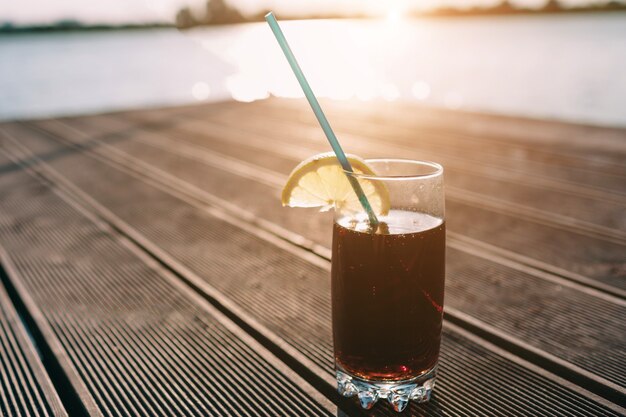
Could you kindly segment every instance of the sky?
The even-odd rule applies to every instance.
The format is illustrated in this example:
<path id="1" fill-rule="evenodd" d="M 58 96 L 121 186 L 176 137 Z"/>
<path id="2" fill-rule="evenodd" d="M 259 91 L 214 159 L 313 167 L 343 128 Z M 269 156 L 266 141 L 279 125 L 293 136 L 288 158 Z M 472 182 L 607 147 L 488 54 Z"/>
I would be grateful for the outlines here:
<path id="1" fill-rule="evenodd" d="M 5 0 L 0 2 L 0 21 L 9 21 L 21 24 L 47 23 L 64 19 L 75 19 L 87 23 L 132 23 L 152 21 L 169 21 L 183 5 L 190 4 L 202 5 L 206 0 Z M 327 11 L 341 12 L 362 11 L 385 13 L 385 9 L 399 10 L 417 7 L 427 8 L 437 5 L 448 5 L 466 7 L 479 5 L 488 6 L 497 3 L 501 0 L 392 0 L 386 1 L 372 0 L 239 0 L 226 0 L 230 4 L 247 13 L 253 13 L 270 8 L 277 13 L 301 13 Z M 540 7 L 546 0 L 510 0 L 513 4 L 529 7 Z M 564 5 L 574 5 L 590 3 L 603 3 L 607 0 L 560 0 Z"/>

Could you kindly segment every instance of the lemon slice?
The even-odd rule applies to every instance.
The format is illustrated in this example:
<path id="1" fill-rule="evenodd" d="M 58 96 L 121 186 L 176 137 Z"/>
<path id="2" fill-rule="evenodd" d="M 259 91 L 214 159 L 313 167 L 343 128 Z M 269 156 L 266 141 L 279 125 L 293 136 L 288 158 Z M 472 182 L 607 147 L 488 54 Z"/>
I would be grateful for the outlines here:
<path id="1" fill-rule="evenodd" d="M 334 153 L 330 152 L 315 155 L 303 161 L 291 172 L 282 192 L 282 206 L 297 207 L 319 207 L 322 212 L 335 208 L 339 210 L 353 212 L 363 211 L 361 204 L 348 179 Z M 358 180 L 374 212 L 380 215 L 387 215 L 390 206 L 388 191 L 383 183 L 364 179 Z M 376 175 L 374 171 L 359 157 L 352 155 L 346 155 L 355 173 L 370 175 Z"/>

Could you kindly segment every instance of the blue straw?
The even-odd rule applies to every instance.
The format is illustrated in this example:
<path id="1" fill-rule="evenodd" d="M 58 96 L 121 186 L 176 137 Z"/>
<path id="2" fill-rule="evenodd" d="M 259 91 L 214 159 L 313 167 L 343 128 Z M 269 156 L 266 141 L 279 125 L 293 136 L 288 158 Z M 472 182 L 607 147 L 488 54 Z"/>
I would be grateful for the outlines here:
<path id="1" fill-rule="evenodd" d="M 330 144 L 343 169 L 348 172 L 353 172 L 352 168 L 319 104 L 319 103 L 294 56 L 280 27 L 272 12 L 269 12 L 265 17 L 292 69 Z M 346 175 L 350 182 L 369 218 L 370 223 L 373 228 L 376 228 L 379 222 L 372 209 L 370 204 L 357 179 L 350 175 Z"/>

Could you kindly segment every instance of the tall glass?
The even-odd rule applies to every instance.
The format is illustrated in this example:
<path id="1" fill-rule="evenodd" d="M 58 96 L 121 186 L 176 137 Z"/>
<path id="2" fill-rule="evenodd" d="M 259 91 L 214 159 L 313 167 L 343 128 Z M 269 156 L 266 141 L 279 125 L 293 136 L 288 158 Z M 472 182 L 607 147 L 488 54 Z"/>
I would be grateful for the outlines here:
<path id="1" fill-rule="evenodd" d="M 376 159 L 366 161 L 377 176 L 347 173 L 357 179 L 365 190 L 377 190 L 389 204 L 383 210 L 388 212 L 378 216 L 379 224 L 375 229 L 371 227 L 366 213 L 349 211 L 337 206 L 334 223 L 332 255 L 332 310 L 334 351 L 339 392 L 346 397 L 357 396 L 363 408 L 369 409 L 380 399 L 387 399 L 396 411 L 403 411 L 411 399 L 421 403 L 429 400 L 434 384 L 440 346 L 443 310 L 445 267 L 445 234 L 443 168 L 437 163 L 397 159 Z"/>

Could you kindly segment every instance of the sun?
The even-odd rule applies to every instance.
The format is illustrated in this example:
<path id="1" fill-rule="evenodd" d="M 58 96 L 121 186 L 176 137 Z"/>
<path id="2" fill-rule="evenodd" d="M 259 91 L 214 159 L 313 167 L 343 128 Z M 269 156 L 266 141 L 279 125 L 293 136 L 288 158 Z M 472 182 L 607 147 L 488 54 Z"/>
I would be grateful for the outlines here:
<path id="1" fill-rule="evenodd" d="M 391 23 L 395 23 L 401 20 L 404 16 L 405 11 L 401 8 L 399 7 L 394 7 L 387 12 L 386 17 L 387 21 Z"/>

